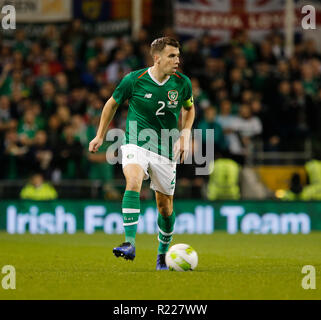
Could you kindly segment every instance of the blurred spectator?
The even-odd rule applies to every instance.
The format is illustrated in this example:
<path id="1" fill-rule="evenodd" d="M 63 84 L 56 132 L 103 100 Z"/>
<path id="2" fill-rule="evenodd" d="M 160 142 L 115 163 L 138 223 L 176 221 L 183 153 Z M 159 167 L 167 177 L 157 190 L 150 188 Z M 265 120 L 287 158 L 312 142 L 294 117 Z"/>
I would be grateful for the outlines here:
<path id="1" fill-rule="evenodd" d="M 39 130 L 36 134 L 32 145 L 29 149 L 26 155 L 25 159 L 26 163 L 26 167 L 28 167 L 30 172 L 35 172 L 33 171 L 41 172 L 48 180 L 51 176 L 51 172 L 52 168 L 51 166 L 53 158 L 53 149 L 49 145 L 47 140 L 48 140 L 46 132 L 43 130 Z"/>
<path id="2" fill-rule="evenodd" d="M 318 87 L 317 79 L 315 78 L 313 70 L 311 64 L 306 63 L 302 66 L 301 70 L 302 74 L 303 86 L 306 93 L 307 94 L 311 96 L 315 95 L 317 91 Z"/>
<path id="3" fill-rule="evenodd" d="M 258 98 L 254 98 L 250 103 L 251 110 L 253 115 L 258 117 L 261 121 L 262 123 L 263 121 L 264 109 L 260 99 Z"/>
<path id="4" fill-rule="evenodd" d="M 216 92 L 216 95 L 215 104 L 220 105 L 223 100 L 229 99 L 229 96 L 227 90 L 224 88 L 220 89 Z"/>
<path id="5" fill-rule="evenodd" d="M 37 173 L 32 176 L 29 183 L 23 187 L 20 193 L 20 199 L 41 201 L 48 200 L 53 200 L 57 198 L 58 196 L 56 191 L 54 187 L 49 183 L 44 181 L 44 177 L 39 173 Z"/>
<path id="6" fill-rule="evenodd" d="M 10 100 L 7 96 L 0 96 L 0 137 L 3 132 L 10 129 L 11 128 L 15 128 L 17 124 L 16 120 L 13 117 L 11 105 Z"/>
<path id="7" fill-rule="evenodd" d="M 84 178 L 84 165 L 83 148 L 81 144 L 75 137 L 74 130 L 71 125 L 67 125 L 63 131 L 63 137 L 61 141 L 57 147 L 56 156 L 56 162 L 59 169 L 61 169 L 62 175 L 63 178 L 70 179 L 78 177 L 79 178 Z"/>
<path id="8" fill-rule="evenodd" d="M 55 95 L 56 93 L 55 88 L 52 82 L 50 81 L 45 81 L 47 82 L 43 82 L 41 89 L 41 97 L 40 99 L 43 110 L 44 116 L 48 117 L 53 114 L 56 109 L 55 99 Z"/>
<path id="9" fill-rule="evenodd" d="M 227 99 L 225 99 L 221 101 L 220 106 L 220 112 L 218 116 L 217 117 L 217 122 L 222 126 L 223 130 L 229 129 L 231 127 L 230 123 L 236 117 L 231 114 L 232 106 L 231 101 Z M 225 130 L 224 133 L 227 133 Z"/>
<path id="10" fill-rule="evenodd" d="M 288 61 L 289 61 L 290 68 L 291 80 L 299 79 L 301 78 L 300 61 L 298 56 L 294 55 L 291 57 L 290 57 Z"/>
<path id="11" fill-rule="evenodd" d="M 41 39 L 41 43 L 42 47 L 46 47 L 46 48 L 50 47 L 55 53 L 58 53 L 61 43 L 60 42 L 60 37 L 59 32 L 56 25 L 52 24 L 47 24 L 44 28 L 44 30 Z"/>
<path id="12" fill-rule="evenodd" d="M 239 111 L 239 116 L 235 118 L 232 124 L 231 128 L 232 132 L 229 139 L 229 149 L 231 153 L 231 156 L 241 164 L 243 164 L 246 156 L 250 151 L 253 146 L 254 139 L 262 133 L 262 124 L 259 118 L 253 116 L 250 106 L 247 104 L 242 104 Z"/>
<path id="13" fill-rule="evenodd" d="M 216 150 L 220 152 L 224 151 L 226 148 L 226 143 L 222 128 L 220 124 L 216 121 L 216 116 L 217 112 L 215 108 L 212 106 L 210 106 L 204 110 L 204 119 L 199 123 L 198 128 L 202 130 L 202 139 L 203 149 L 204 151 L 206 147 L 206 143 L 214 143 L 214 150 Z M 207 137 L 206 132 L 207 129 L 214 129 L 214 141 L 207 141 Z"/>
<path id="14" fill-rule="evenodd" d="M 28 147 L 24 145 L 20 142 L 19 137 L 15 129 L 11 129 L 5 132 L 5 136 L 3 140 L 0 145 L 0 150 L 1 168 L 4 170 L 1 170 L 1 176 L 5 179 L 14 179 L 21 178 L 27 173 L 24 166 L 24 162 L 25 156 L 28 151 Z"/>
<path id="15" fill-rule="evenodd" d="M 8 94 L 8 89 L 5 87 L 8 87 L 8 84 L 9 74 L 13 67 L 12 63 L 8 62 L 5 64 L 3 64 L 2 69 L 2 71 L 0 75 L 0 94 L 4 94 L 2 95 Z"/>
<path id="16" fill-rule="evenodd" d="M 197 123 L 203 118 L 204 114 L 204 110 L 210 105 L 210 101 L 207 94 L 206 93 L 200 86 L 199 80 L 196 78 L 191 78 L 191 80 L 193 91 L 193 95 L 196 114 L 195 117 L 195 123 Z"/>
<path id="17" fill-rule="evenodd" d="M 89 101 L 88 101 L 86 117 L 89 119 L 97 117 L 99 118 L 104 104 L 102 100 L 97 95 L 93 95 Z"/>
<path id="18" fill-rule="evenodd" d="M 95 58 L 90 58 L 87 63 L 87 67 L 85 71 L 83 72 L 81 76 L 82 82 L 86 87 L 93 90 L 97 90 L 98 88 L 97 78 L 98 74 L 98 60 Z"/>
<path id="19" fill-rule="evenodd" d="M 71 116 L 70 113 L 70 109 L 65 105 L 60 105 L 57 110 L 56 114 L 63 127 L 67 125 L 70 121 Z"/>
<path id="20" fill-rule="evenodd" d="M 66 107 L 68 106 L 68 97 L 70 97 L 66 94 L 62 93 L 58 93 L 55 95 L 55 99 L 54 101 L 57 108 L 61 107 L 59 106 Z"/>
<path id="21" fill-rule="evenodd" d="M 291 99 L 292 101 L 291 92 L 291 87 L 289 81 L 282 81 L 279 85 L 277 94 L 274 98 L 274 104 L 272 104 L 267 114 L 267 126 L 265 127 L 267 131 L 267 135 L 272 143 L 273 147 L 277 147 L 281 149 L 286 149 L 286 140 L 290 134 L 290 128 L 292 125 L 288 120 L 289 117 L 291 117 Z M 279 140 L 281 145 L 279 147 L 279 142 L 275 143 Z"/>
<path id="22" fill-rule="evenodd" d="M 240 48 L 242 52 L 250 65 L 251 64 L 257 59 L 257 54 L 255 45 L 251 42 L 248 36 L 248 34 L 246 30 L 242 30 L 237 32 L 231 42 L 232 47 L 234 46 Z"/>
<path id="23" fill-rule="evenodd" d="M 33 67 L 33 72 L 35 72 L 35 67 L 42 63 L 44 59 L 41 45 L 39 42 L 33 41 L 35 42 L 32 42 L 30 47 L 30 51 L 27 58 L 27 62 L 30 67 Z"/>
<path id="24" fill-rule="evenodd" d="M 281 34 L 275 33 L 276 34 L 272 34 L 270 38 L 272 49 L 273 55 L 279 60 L 284 58 L 285 56 L 285 49 L 283 38 Z"/>
<path id="25" fill-rule="evenodd" d="M 74 89 L 79 87 L 82 85 L 81 80 L 80 76 L 79 78 L 80 71 L 79 67 L 76 64 L 75 58 L 69 57 L 65 60 L 65 63 L 64 68 L 66 76 L 68 80 L 69 87 L 70 89 Z"/>
<path id="26" fill-rule="evenodd" d="M 321 57 L 320 52 L 318 52 L 315 40 L 313 39 L 309 39 L 305 41 L 304 46 L 304 50 L 302 53 L 302 58 L 305 59 L 309 59 L 314 58 L 321 59 Z"/>
<path id="27" fill-rule="evenodd" d="M 76 87 L 78 88 L 74 88 L 71 92 L 69 104 L 69 109 L 72 115 L 79 114 L 84 115 L 86 111 L 87 103 L 86 105 L 87 94 L 88 92 L 86 87 Z"/>
<path id="28" fill-rule="evenodd" d="M 87 132 L 87 127 L 83 117 L 79 114 L 76 114 L 71 117 L 71 121 L 70 122 L 73 129 L 74 135 L 77 140 L 81 143 L 84 148 L 86 148 L 89 143 L 94 137 L 89 141 L 88 142 L 86 130 Z"/>
<path id="29" fill-rule="evenodd" d="M 21 70 L 13 70 L 11 75 L 10 76 L 9 72 L 11 69 L 12 65 L 6 65 L 3 72 L 0 76 L 0 95 L 4 95 L 13 96 L 14 93 L 17 92 L 21 94 L 21 96 L 27 96 L 30 94 L 29 90 L 26 86 L 23 81 L 23 77 L 22 72 Z"/>
<path id="30" fill-rule="evenodd" d="M 58 146 L 62 131 L 63 127 L 62 123 L 58 115 L 56 113 L 49 118 L 48 125 L 48 144 L 54 148 L 54 149 Z"/>
<path id="31" fill-rule="evenodd" d="M 236 120 L 236 116 L 235 116 L 231 114 L 232 106 L 231 102 L 227 99 L 223 100 L 220 105 L 220 112 L 218 116 L 217 117 L 217 122 L 219 123 L 223 130 L 223 131 L 226 141 L 228 149 L 231 143 L 231 138 L 233 141 L 234 129 Z"/>
<path id="32" fill-rule="evenodd" d="M 58 93 L 63 93 L 67 94 L 69 91 L 69 85 L 67 77 L 65 73 L 61 72 L 59 72 L 55 77 L 55 82 L 56 88 Z"/>
<path id="33" fill-rule="evenodd" d="M 71 22 L 67 28 L 63 33 L 61 37 L 63 43 L 69 43 L 72 45 L 74 52 L 76 52 L 79 60 L 83 60 L 86 48 L 86 46 L 88 39 L 88 35 L 83 26 L 82 20 L 78 19 L 76 19 Z"/>
<path id="34" fill-rule="evenodd" d="M 254 97 L 253 91 L 252 91 L 248 89 L 244 90 L 243 90 L 241 98 L 241 105 L 242 103 L 245 104 L 250 104 L 252 101 Z"/>
<path id="35" fill-rule="evenodd" d="M 36 65 L 34 65 L 34 70 L 35 80 L 36 90 L 41 90 L 45 82 L 50 82 L 51 80 L 51 76 L 49 66 L 47 62 L 43 61 L 40 64 Z"/>
<path id="36" fill-rule="evenodd" d="M 201 75 L 203 68 L 203 58 L 200 51 L 199 50 L 199 44 L 197 40 L 198 39 L 190 39 L 183 48 L 183 65 L 184 69 L 188 76 L 193 77 L 197 77 Z"/>
<path id="37" fill-rule="evenodd" d="M 44 58 L 45 62 L 48 64 L 49 69 L 49 73 L 51 77 L 54 77 L 55 75 L 63 70 L 63 68 L 62 64 L 58 61 L 57 57 L 57 53 L 51 48 L 49 47 L 45 49 L 44 54 Z"/>
<path id="38" fill-rule="evenodd" d="M 293 81 L 293 95 L 291 107 L 292 107 L 292 119 L 288 119 L 291 121 L 293 118 L 293 122 L 297 128 L 297 133 L 299 137 L 306 136 L 309 131 L 310 126 L 311 127 L 313 107 L 313 101 L 311 97 L 305 93 L 303 85 L 301 81 Z"/>
<path id="39" fill-rule="evenodd" d="M 238 200 L 240 197 L 239 179 L 240 169 L 239 165 L 234 161 L 230 159 L 221 158 L 215 160 L 211 165 L 209 181 L 207 187 L 207 198 L 212 201 L 215 200 L 226 200 L 224 199 Z"/>
<path id="40" fill-rule="evenodd" d="M 291 79 L 291 75 L 289 63 L 285 60 L 280 60 L 279 62 L 278 60 L 277 68 L 274 75 L 274 78 L 276 82 L 276 84 L 278 84 L 282 81 L 290 81 Z"/>
<path id="41" fill-rule="evenodd" d="M 312 132 L 312 141 L 313 153 L 316 158 L 321 159 L 321 125 L 320 127 L 321 119 L 321 87 L 318 92 L 318 94 L 315 98 L 313 104 L 313 109 L 311 115 L 310 128 Z"/>
<path id="42" fill-rule="evenodd" d="M 214 47 L 212 44 L 212 40 L 210 35 L 205 33 L 202 37 L 201 39 L 200 48 L 201 53 L 204 58 L 216 56 L 216 52 Z"/>
<path id="43" fill-rule="evenodd" d="M 236 59 L 235 64 L 235 68 L 241 70 L 242 76 L 242 77 L 246 82 L 247 83 L 251 83 L 254 73 L 252 69 L 248 66 L 248 63 L 244 56 L 238 56 Z"/>
<path id="44" fill-rule="evenodd" d="M 202 85 L 206 91 L 207 91 L 213 101 L 216 97 L 217 91 L 218 91 L 225 88 L 225 65 L 223 59 L 208 57 L 205 61 L 205 67 L 201 77 L 200 78 Z"/>
<path id="45" fill-rule="evenodd" d="M 275 65 L 277 61 L 276 57 L 273 52 L 271 42 L 266 40 L 265 40 L 260 43 L 260 47 L 258 61 L 266 63 L 270 65 Z"/>
<path id="46" fill-rule="evenodd" d="M 232 69 L 229 75 L 229 79 L 227 82 L 227 86 L 229 94 L 230 97 L 233 102 L 238 102 L 241 100 L 242 92 L 246 89 L 248 88 L 248 84 L 243 78 L 241 70 L 237 68 L 233 68 L 235 69 Z"/>
<path id="47" fill-rule="evenodd" d="M 257 92 L 261 92 L 263 96 L 264 101 L 267 102 L 271 103 L 273 102 L 273 98 L 270 93 L 273 89 L 274 87 L 272 82 L 273 80 L 271 76 L 271 66 L 265 62 L 261 62 L 256 64 L 254 72 L 254 76 L 252 80 L 252 88 Z"/>
<path id="48" fill-rule="evenodd" d="M 308 176 L 308 180 L 309 184 L 303 188 L 302 194 L 301 195 L 301 199 L 305 201 L 309 201 L 314 200 L 320 201 L 321 199 L 321 161 L 319 160 L 314 159 L 314 160 L 309 161 L 305 164 L 305 168 Z"/>
<path id="49" fill-rule="evenodd" d="M 33 142 L 34 136 L 35 138 L 36 133 L 41 127 L 36 121 L 36 117 L 34 112 L 31 110 L 26 110 L 23 117 L 19 123 L 18 126 L 18 130 L 19 138 L 23 145 L 30 146 Z"/>
<path id="50" fill-rule="evenodd" d="M 12 64 L 12 48 L 8 45 L 4 43 L 1 43 L 0 46 L 0 54 L 1 58 L 0 63 L 1 68 L 3 68 L 5 65 Z"/>
<path id="51" fill-rule="evenodd" d="M 26 57 L 29 51 L 29 50 L 26 39 L 25 32 L 23 29 L 17 29 L 15 33 L 15 42 L 13 46 L 13 51 L 17 51 L 21 53 L 23 57 Z"/>
<path id="52" fill-rule="evenodd" d="M 122 49 L 120 49 L 116 51 L 114 60 L 110 63 L 106 69 L 106 78 L 107 82 L 111 83 L 116 84 L 120 81 L 123 76 L 124 75 L 130 71 L 131 71 L 130 67 L 127 65 L 126 60 L 126 52 Z"/>
<path id="53" fill-rule="evenodd" d="M 126 42 L 123 47 L 125 54 L 126 58 L 125 59 L 125 65 L 127 65 L 128 66 L 130 70 L 136 70 L 143 66 L 141 64 L 138 57 L 134 54 L 134 47 L 131 42 Z"/>

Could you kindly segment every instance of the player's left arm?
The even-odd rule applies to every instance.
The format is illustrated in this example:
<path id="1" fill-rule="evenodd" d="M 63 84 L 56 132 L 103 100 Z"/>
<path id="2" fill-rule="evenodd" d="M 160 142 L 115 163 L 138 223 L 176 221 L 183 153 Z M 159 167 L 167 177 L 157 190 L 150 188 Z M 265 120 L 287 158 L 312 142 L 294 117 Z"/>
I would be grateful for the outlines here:
<path id="1" fill-rule="evenodd" d="M 182 114 L 181 131 L 180 138 L 176 143 L 174 147 L 174 151 L 175 159 L 180 158 L 180 162 L 182 162 L 187 158 L 189 150 L 189 145 L 191 134 L 191 130 L 194 122 L 195 116 L 195 109 L 193 101 L 193 97 L 191 96 L 188 100 L 184 101 L 182 110 Z"/>
<path id="2" fill-rule="evenodd" d="M 186 129 L 187 130 L 191 131 L 193 123 L 194 123 L 195 115 L 195 109 L 193 101 L 193 97 L 191 97 L 191 98 L 184 102 L 182 110 L 182 130 Z"/>

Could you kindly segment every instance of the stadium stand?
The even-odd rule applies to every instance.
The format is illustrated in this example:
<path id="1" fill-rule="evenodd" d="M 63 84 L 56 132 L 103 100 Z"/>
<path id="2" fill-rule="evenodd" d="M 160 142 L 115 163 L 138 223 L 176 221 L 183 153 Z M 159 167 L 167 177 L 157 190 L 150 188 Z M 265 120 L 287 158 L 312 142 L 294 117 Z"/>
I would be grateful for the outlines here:
<path id="1" fill-rule="evenodd" d="M 60 197 L 80 197 L 85 194 L 95 198 L 106 198 L 119 199 L 123 181 L 119 165 L 111 165 L 105 162 L 107 143 L 100 154 L 88 154 L 88 144 L 94 135 L 103 105 L 124 75 L 131 71 L 151 64 L 149 53 L 150 40 L 146 32 L 135 42 L 126 37 L 113 38 L 89 37 L 79 20 L 75 20 L 60 34 L 55 25 L 47 25 L 40 40 L 28 40 L 23 30 L 16 31 L 14 41 L 0 41 L 0 167 L 0 193 L 5 197 L 18 197 L 22 187 L 33 172 L 41 172 L 45 179 L 54 183 Z M 297 39 L 293 56 L 288 59 L 284 52 L 284 40 L 280 34 L 272 33 L 258 43 L 252 43 L 244 30 L 235 34 L 231 42 L 226 45 L 218 45 L 205 37 L 182 40 L 181 71 L 192 78 L 196 111 L 195 128 L 215 128 L 215 147 L 226 159 L 231 159 L 242 166 L 266 164 L 280 164 L 303 165 L 311 159 L 321 159 L 320 119 L 321 101 L 321 55 L 312 39 L 305 41 Z M 111 127 L 124 128 L 127 113 L 125 104 L 116 114 Z M 197 187 L 204 182 L 193 179 L 186 174 L 185 186 Z M 206 197 L 206 192 L 190 192 L 195 197 Z M 147 189 L 141 195 L 147 199 L 152 196 Z"/>

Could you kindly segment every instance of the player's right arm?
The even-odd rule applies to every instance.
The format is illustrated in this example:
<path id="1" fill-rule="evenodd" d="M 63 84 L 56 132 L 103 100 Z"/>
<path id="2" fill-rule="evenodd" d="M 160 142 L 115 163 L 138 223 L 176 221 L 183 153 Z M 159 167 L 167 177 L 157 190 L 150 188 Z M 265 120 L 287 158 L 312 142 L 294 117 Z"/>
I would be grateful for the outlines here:
<path id="1" fill-rule="evenodd" d="M 97 152 L 100 146 L 103 144 L 103 140 L 107 132 L 110 123 L 113 118 L 116 111 L 119 105 L 118 105 L 116 101 L 112 96 L 106 103 L 103 109 L 99 125 L 96 136 L 90 143 L 89 146 L 89 152 Z"/>
<path id="2" fill-rule="evenodd" d="M 115 90 L 112 96 L 106 103 L 104 107 L 100 121 L 98 130 L 95 138 L 90 142 L 89 147 L 89 152 L 96 152 L 102 144 L 107 131 L 109 125 L 114 116 L 115 113 L 119 105 L 120 105 L 126 100 L 130 98 L 131 96 L 133 85 L 133 80 L 132 73 L 128 73 L 122 80 Z"/>

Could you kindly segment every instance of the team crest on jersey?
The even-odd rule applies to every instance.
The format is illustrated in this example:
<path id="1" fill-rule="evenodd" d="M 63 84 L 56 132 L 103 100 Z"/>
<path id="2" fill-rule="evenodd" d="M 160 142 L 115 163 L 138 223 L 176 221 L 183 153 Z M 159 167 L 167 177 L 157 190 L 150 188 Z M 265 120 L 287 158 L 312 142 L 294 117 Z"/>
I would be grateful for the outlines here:
<path id="1" fill-rule="evenodd" d="M 176 101 L 178 98 L 178 91 L 176 90 L 171 90 L 169 91 L 168 92 L 168 96 L 169 100 L 174 101 Z"/>
<path id="2" fill-rule="evenodd" d="M 169 91 L 168 92 L 168 96 L 169 100 L 167 104 L 168 108 L 176 108 L 176 107 L 178 103 L 177 98 L 178 100 L 178 91 L 176 90 L 171 90 Z"/>

